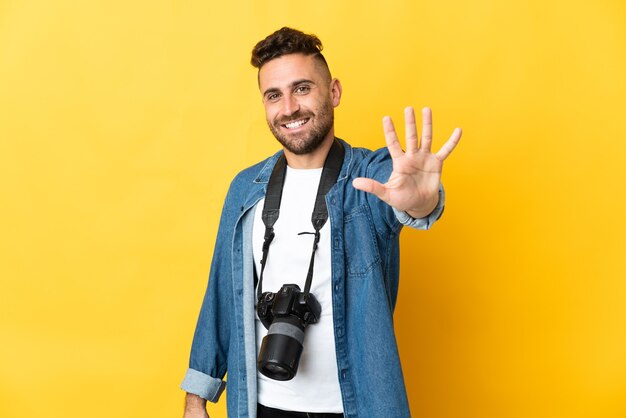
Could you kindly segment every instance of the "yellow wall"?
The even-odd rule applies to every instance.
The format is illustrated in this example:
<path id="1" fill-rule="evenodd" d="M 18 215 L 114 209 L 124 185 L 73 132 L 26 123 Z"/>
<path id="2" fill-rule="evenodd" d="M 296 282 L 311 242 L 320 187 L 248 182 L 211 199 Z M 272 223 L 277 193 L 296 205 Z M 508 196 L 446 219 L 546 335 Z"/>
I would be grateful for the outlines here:
<path id="1" fill-rule="evenodd" d="M 614 418 L 626 416 L 626 203 L 625 192 L 626 3 L 621 0 L 571 1 L 478 1 L 276 2 L 134 1 L 0 0 L 0 417 L 180 417 L 183 395 L 178 386 L 186 368 L 190 343 L 206 281 L 221 202 L 233 174 L 278 148 L 266 128 L 249 52 L 256 41 L 285 24 L 320 35 L 334 74 L 342 79 L 345 95 L 336 116 L 338 135 L 360 146 L 379 147 L 384 143 L 379 121 L 386 113 L 400 121 L 403 105 L 432 106 L 438 145 L 457 125 L 464 127 L 464 138 L 443 171 L 449 201 L 442 221 L 430 232 L 404 231 L 402 276 L 396 326 L 413 415 L 428 418 Z M 211 407 L 212 416 L 224 418 L 224 403 Z"/>

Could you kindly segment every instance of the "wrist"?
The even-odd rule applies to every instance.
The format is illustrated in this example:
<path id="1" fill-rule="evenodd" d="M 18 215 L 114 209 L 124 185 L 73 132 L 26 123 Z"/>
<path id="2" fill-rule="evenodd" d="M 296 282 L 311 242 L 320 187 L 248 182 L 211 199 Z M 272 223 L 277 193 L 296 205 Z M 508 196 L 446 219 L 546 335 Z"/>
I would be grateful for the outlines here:
<path id="1" fill-rule="evenodd" d="M 206 410 L 206 400 L 197 395 L 191 393 L 187 393 L 186 398 L 185 409 L 188 411 Z"/>
<path id="2" fill-rule="evenodd" d="M 435 193 L 432 197 L 426 204 L 419 208 L 410 209 L 406 210 L 406 213 L 413 218 L 418 219 L 426 217 L 431 214 L 436 207 L 439 201 L 439 193 Z"/>

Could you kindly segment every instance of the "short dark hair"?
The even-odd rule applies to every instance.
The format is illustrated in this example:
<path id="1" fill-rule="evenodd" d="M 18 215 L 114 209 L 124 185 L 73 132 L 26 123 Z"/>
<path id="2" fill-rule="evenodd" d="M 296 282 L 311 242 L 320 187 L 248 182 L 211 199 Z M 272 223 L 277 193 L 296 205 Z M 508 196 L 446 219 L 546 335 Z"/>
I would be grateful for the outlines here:
<path id="1" fill-rule="evenodd" d="M 306 55 L 313 55 L 323 63 L 328 69 L 328 65 L 321 52 L 323 48 L 322 43 L 316 35 L 312 34 L 306 34 L 298 30 L 287 27 L 283 27 L 256 44 L 252 51 L 251 64 L 256 68 L 260 69 L 263 65 L 272 60 L 288 54 L 300 53 Z"/>

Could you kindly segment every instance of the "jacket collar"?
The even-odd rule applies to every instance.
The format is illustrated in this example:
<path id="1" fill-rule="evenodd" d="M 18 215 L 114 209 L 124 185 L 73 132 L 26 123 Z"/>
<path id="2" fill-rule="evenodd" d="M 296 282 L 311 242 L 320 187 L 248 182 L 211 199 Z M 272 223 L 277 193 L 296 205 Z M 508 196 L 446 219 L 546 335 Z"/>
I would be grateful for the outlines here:
<path id="1" fill-rule="evenodd" d="M 283 154 L 282 150 L 269 157 L 257 176 L 254 180 L 254 183 L 266 184 L 268 182 L 274 167 L 279 157 Z M 337 181 L 339 182 L 347 177 L 350 170 L 350 166 L 352 162 L 353 151 L 351 146 L 348 143 L 341 139 L 336 137 L 335 139 L 339 141 L 344 148 L 344 161 Z"/>

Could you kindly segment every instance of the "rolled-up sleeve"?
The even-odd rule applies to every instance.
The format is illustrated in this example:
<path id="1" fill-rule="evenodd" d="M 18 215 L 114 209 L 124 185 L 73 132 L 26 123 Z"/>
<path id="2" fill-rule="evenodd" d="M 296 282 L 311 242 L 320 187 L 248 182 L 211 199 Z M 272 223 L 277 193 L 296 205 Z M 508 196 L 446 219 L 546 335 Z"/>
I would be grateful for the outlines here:
<path id="1" fill-rule="evenodd" d="M 433 224 L 440 218 L 444 210 L 445 202 L 445 192 L 442 184 L 440 184 L 439 191 L 439 199 L 436 207 L 430 214 L 422 218 L 414 218 L 404 211 L 402 211 L 392 208 L 398 221 L 402 224 L 409 227 L 417 229 L 426 230 L 430 229 Z"/>
<path id="2" fill-rule="evenodd" d="M 226 384 L 225 380 L 218 379 L 191 368 L 189 367 L 180 388 L 189 393 L 192 393 L 211 402 L 217 402 L 225 388 Z"/>

